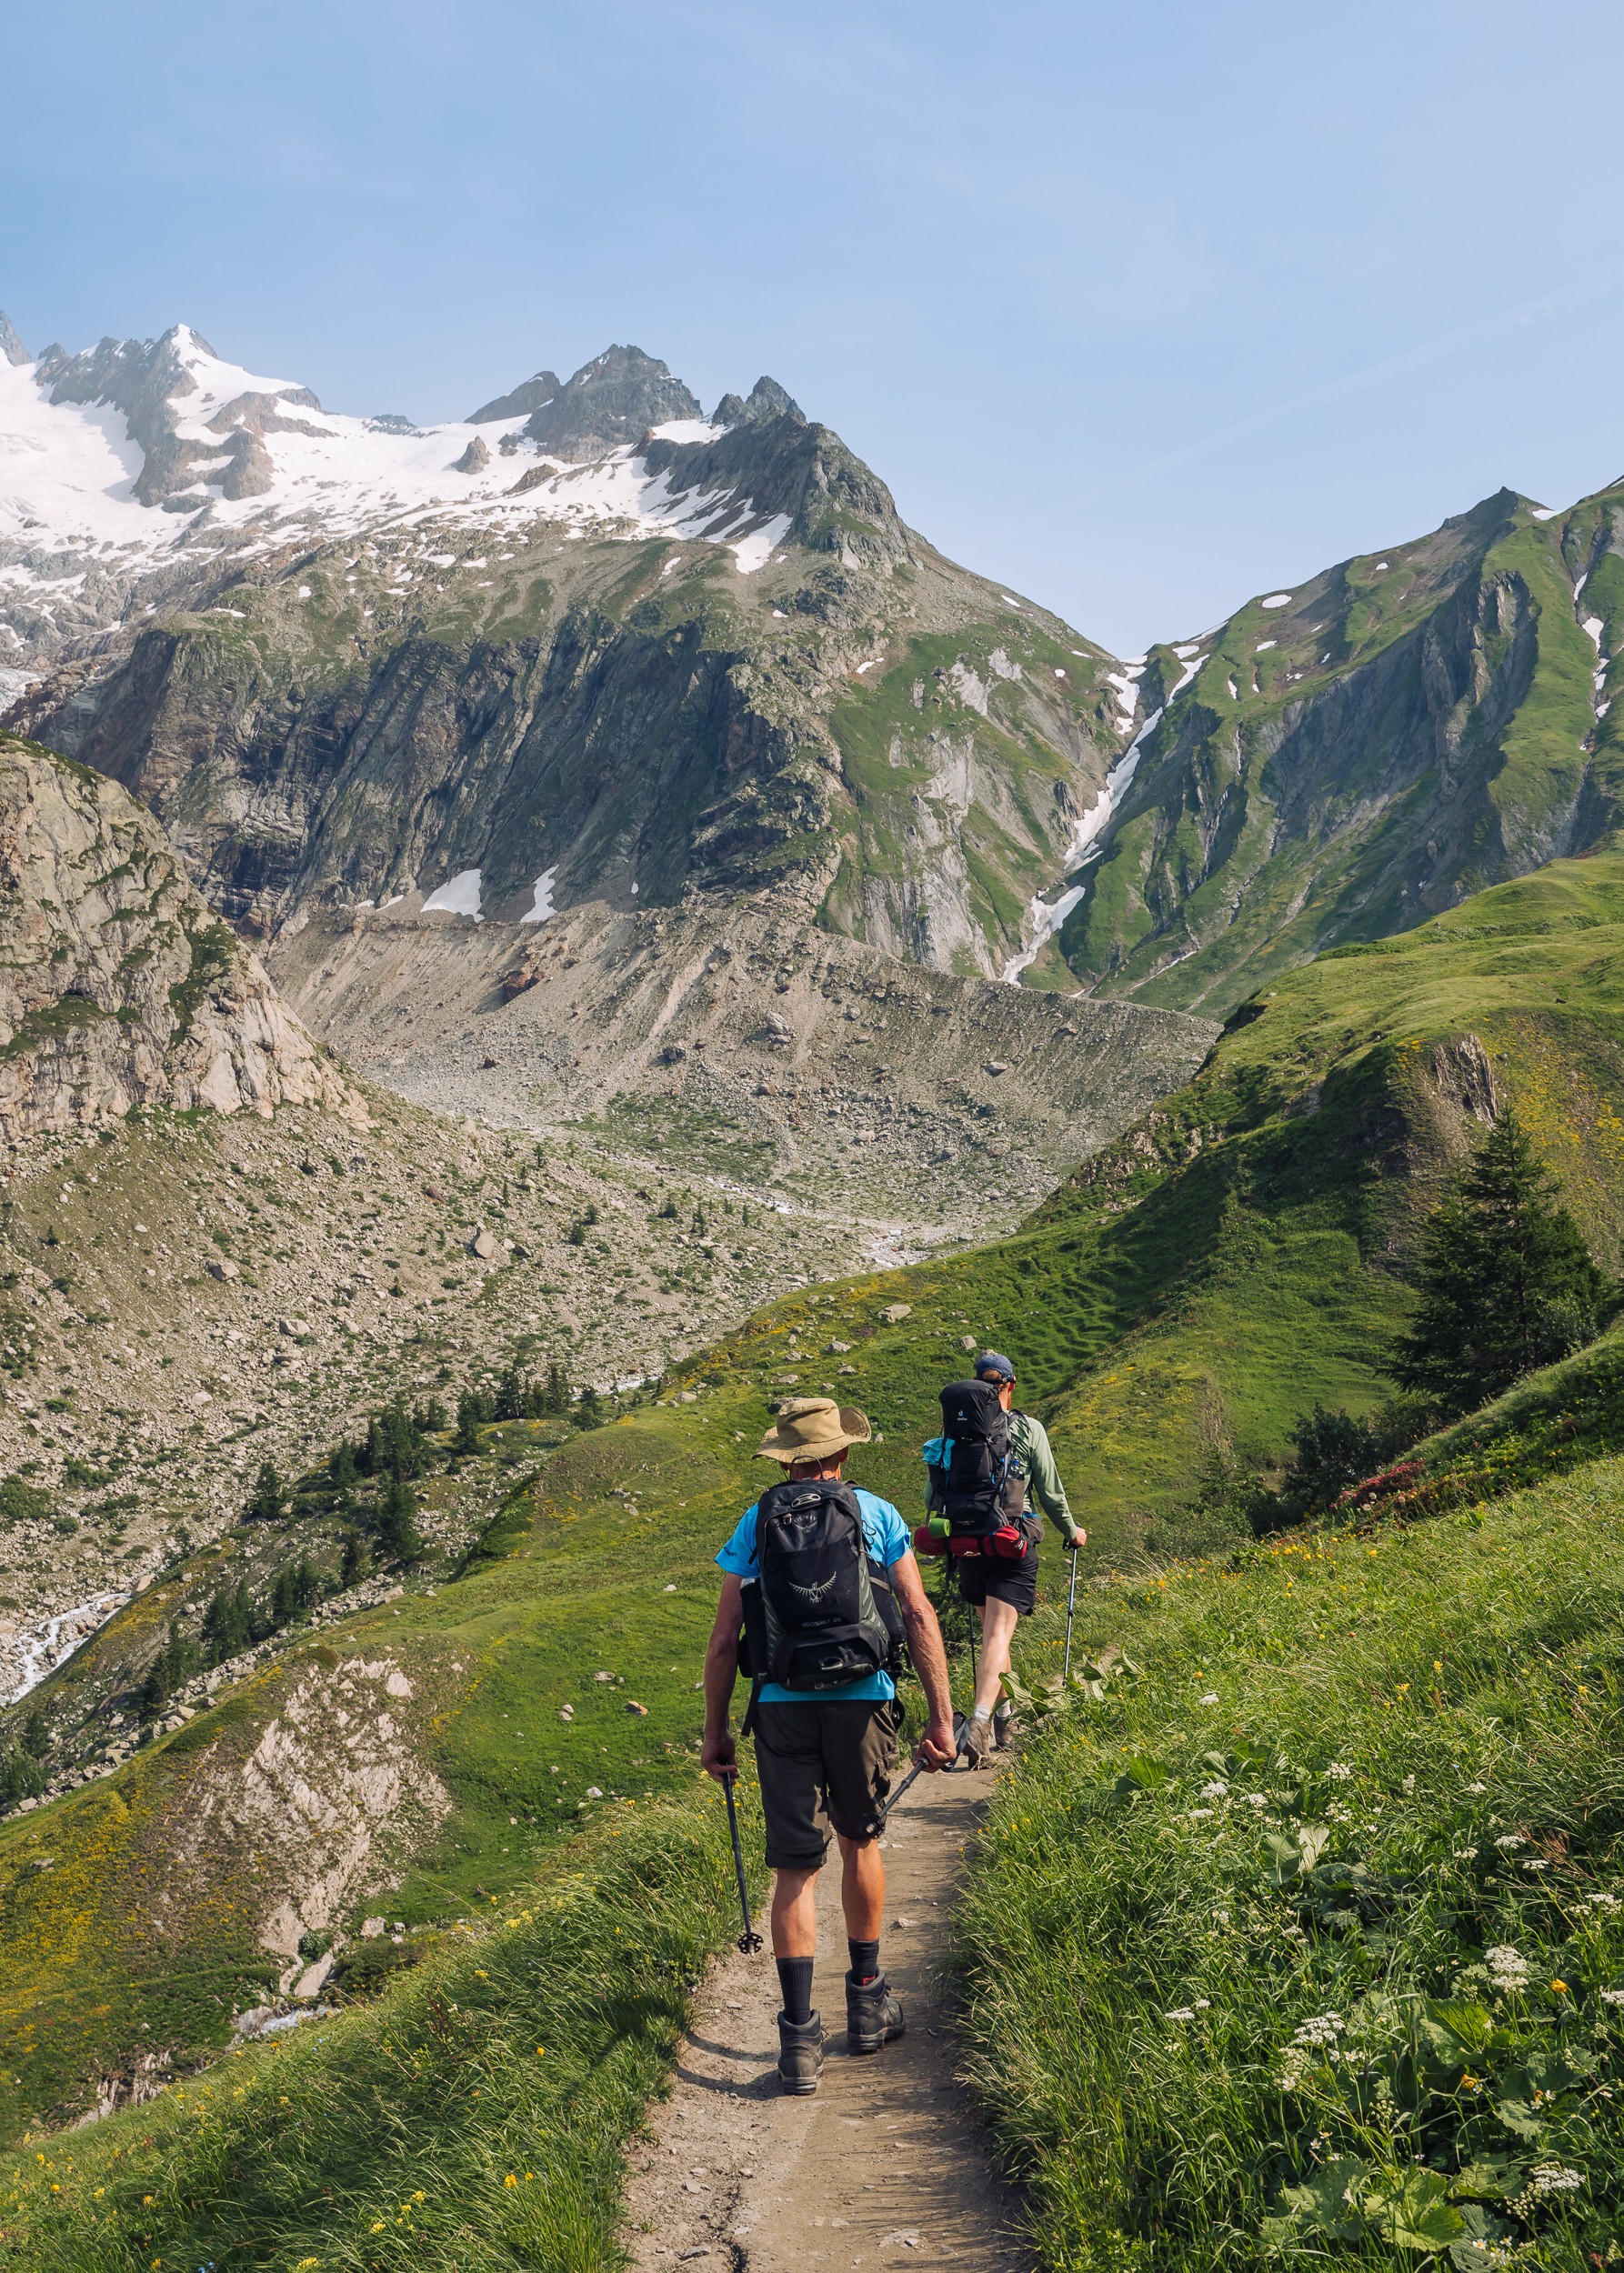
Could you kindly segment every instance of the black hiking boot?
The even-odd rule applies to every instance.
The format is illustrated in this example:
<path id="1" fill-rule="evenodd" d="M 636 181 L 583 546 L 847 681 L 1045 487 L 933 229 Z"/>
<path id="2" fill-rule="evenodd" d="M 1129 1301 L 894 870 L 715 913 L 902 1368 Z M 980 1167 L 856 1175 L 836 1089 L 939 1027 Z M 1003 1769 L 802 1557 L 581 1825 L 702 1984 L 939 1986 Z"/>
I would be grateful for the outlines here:
<path id="1" fill-rule="evenodd" d="M 780 2048 L 778 2068 L 783 2092 L 792 2096 L 810 2096 L 817 2090 L 823 2060 L 823 2033 L 820 2015 L 814 2011 L 806 2024 L 790 2022 L 782 2012 L 778 2017 Z"/>
<path id="2" fill-rule="evenodd" d="M 884 1976 L 859 1984 L 848 1969 L 846 1984 L 848 2052 L 858 2055 L 877 2054 L 886 2043 L 903 2035 L 906 2027 L 903 2009 Z"/>

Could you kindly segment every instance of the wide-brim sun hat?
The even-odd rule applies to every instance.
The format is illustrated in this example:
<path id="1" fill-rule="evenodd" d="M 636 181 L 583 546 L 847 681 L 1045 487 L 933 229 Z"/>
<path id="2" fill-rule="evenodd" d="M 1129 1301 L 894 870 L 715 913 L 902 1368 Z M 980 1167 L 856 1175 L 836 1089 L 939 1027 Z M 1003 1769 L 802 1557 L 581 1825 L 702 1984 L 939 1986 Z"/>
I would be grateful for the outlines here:
<path id="1" fill-rule="evenodd" d="M 858 1409 L 840 1407 L 835 1399 L 825 1397 L 806 1397 L 788 1400 L 778 1408 L 776 1427 L 767 1432 L 757 1448 L 757 1457 L 767 1457 L 787 1466 L 801 1462 L 827 1461 L 854 1444 L 871 1440 L 872 1431 L 867 1416 Z"/>

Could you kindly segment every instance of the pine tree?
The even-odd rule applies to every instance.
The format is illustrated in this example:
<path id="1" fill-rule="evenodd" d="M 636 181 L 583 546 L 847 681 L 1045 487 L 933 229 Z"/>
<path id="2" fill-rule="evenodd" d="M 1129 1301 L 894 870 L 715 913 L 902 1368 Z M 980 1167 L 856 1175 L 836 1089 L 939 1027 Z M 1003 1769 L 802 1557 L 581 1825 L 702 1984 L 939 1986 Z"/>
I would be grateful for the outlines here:
<path id="1" fill-rule="evenodd" d="M 1509 1107 L 1499 1115 L 1460 1179 L 1459 1189 L 1435 1210 L 1428 1225 L 1418 1274 L 1420 1301 L 1411 1327 L 1396 1347 L 1388 1370 L 1403 1387 L 1436 1399 L 1449 1413 L 1465 1412 L 1492 1399 L 1522 1377 L 1561 1357 L 1599 1332 L 1610 1308 L 1608 1287 L 1568 1209 L 1555 1197 L 1554 1177 L 1533 1151 L 1527 1133 Z"/>
<path id="2" fill-rule="evenodd" d="M 343 1543 L 343 1555 L 340 1574 L 340 1585 L 344 1590 L 357 1585 L 367 1574 L 369 1562 L 365 1542 L 358 1531 L 353 1528 L 346 1532 Z"/>
<path id="3" fill-rule="evenodd" d="M 456 1417 L 456 1427 L 450 1448 L 450 1456 L 454 1458 L 476 1455 L 480 1449 L 479 1430 L 482 1417 L 480 1401 L 471 1391 L 459 1397 Z"/>
<path id="4" fill-rule="evenodd" d="M 549 1363 L 545 1391 L 543 1395 L 543 1408 L 546 1414 L 556 1416 L 567 1413 L 570 1403 L 569 1385 L 565 1371 L 558 1363 Z"/>
<path id="5" fill-rule="evenodd" d="M 274 1628 L 279 1629 L 288 1625 L 296 1617 L 300 1606 L 296 1575 L 293 1566 L 285 1566 L 275 1574 L 270 1596 L 269 1613 Z"/>
<path id="6" fill-rule="evenodd" d="M 280 1521 L 286 1510 L 286 1496 L 282 1481 L 273 1462 L 267 1459 L 261 1466 L 254 1493 L 245 1510 L 244 1520 L 273 1523 Z"/>
<path id="7" fill-rule="evenodd" d="M 603 1418 L 599 1397 L 595 1388 L 589 1385 L 582 1387 L 573 1417 L 575 1426 L 582 1429 L 592 1429 L 601 1425 Z"/>
<path id="8" fill-rule="evenodd" d="M 210 1666 L 220 1665 L 246 1648 L 253 1636 L 253 1610 L 246 1582 L 240 1579 L 235 1588 L 220 1588 L 210 1600 L 203 1623 L 202 1635 L 206 1657 Z"/>
<path id="9" fill-rule="evenodd" d="M 515 1421 L 525 1417 L 525 1409 L 528 1402 L 528 1388 L 516 1367 L 509 1367 L 499 1380 L 495 1396 L 495 1419 L 498 1422 Z"/>
<path id="10" fill-rule="evenodd" d="M 379 1504 L 375 1529 L 380 1549 L 392 1560 L 407 1564 L 420 1557 L 424 1547 L 415 1521 L 416 1500 L 404 1479 L 395 1477 L 386 1484 Z"/>
<path id="11" fill-rule="evenodd" d="M 327 1462 L 329 1477 L 335 1488 L 342 1492 L 352 1490 L 359 1477 L 354 1448 L 345 1441 L 330 1455 Z"/>

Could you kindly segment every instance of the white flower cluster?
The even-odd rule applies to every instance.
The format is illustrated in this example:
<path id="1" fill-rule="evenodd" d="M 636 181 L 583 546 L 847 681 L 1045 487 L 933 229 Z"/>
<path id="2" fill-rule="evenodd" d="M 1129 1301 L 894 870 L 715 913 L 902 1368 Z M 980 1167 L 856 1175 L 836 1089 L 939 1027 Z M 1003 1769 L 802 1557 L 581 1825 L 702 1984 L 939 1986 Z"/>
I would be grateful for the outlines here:
<path id="1" fill-rule="evenodd" d="M 1474 1781 L 1466 1787 L 1469 1793 L 1475 1795 L 1482 1795 L 1487 1791 L 1488 1787 L 1486 1784 L 1480 1781 Z"/>
<path id="2" fill-rule="evenodd" d="M 1494 1842 L 1495 1847 L 1501 1851 L 1508 1851 L 1528 1843 L 1523 1835 L 1513 1833 L 1507 1833 L 1497 1837 Z"/>
<path id="3" fill-rule="evenodd" d="M 1608 1988 L 1600 1991 L 1602 2000 L 1615 2006 L 1624 2005 L 1624 1988 Z"/>
<path id="4" fill-rule="evenodd" d="M 1228 1797 L 1228 1787 L 1226 1782 L 1214 1780 L 1202 1787 L 1199 1795 L 1202 1799 L 1211 1799 Z"/>
<path id="5" fill-rule="evenodd" d="M 1619 1907 L 1619 1898 L 1609 1893 L 1595 1893 L 1585 1898 L 1589 1906 L 1609 1911 Z"/>
<path id="6" fill-rule="evenodd" d="M 1207 1707 L 1218 1706 L 1219 1699 L 1216 1693 L 1208 1693 L 1202 1696 L 1198 1702 L 1202 1706 Z"/>
<path id="7" fill-rule="evenodd" d="M 1166 2012 L 1164 2018 L 1169 2021 L 1187 2022 L 1194 2019 L 1198 2011 L 1209 2008 L 1210 2000 L 1203 1998 L 1196 2000 L 1194 2007 L 1174 2008 Z"/>
<path id="8" fill-rule="evenodd" d="M 1256 1791 L 1243 1795 L 1246 1803 L 1257 1810 L 1262 1810 L 1267 1805 L 1266 1795 Z"/>
<path id="9" fill-rule="evenodd" d="M 1340 2017 L 1333 2011 L 1311 2018 L 1299 2025 L 1293 2038 L 1293 2044 L 1297 2046 L 1329 2046 L 1343 2032 L 1345 2025 Z"/>
<path id="10" fill-rule="evenodd" d="M 1339 1781 L 1350 1779 L 1355 1772 L 1350 1767 L 1341 1761 L 1332 1761 L 1323 1771 L 1328 1778 Z"/>
<path id="11" fill-rule="evenodd" d="M 1575 2191 L 1585 2183 L 1583 2173 L 1551 2162 L 1536 2166 L 1530 2175 L 1532 2191 L 1541 2195 Z"/>
<path id="12" fill-rule="evenodd" d="M 1529 1963 L 1511 1946 L 1497 1945 L 1485 1951 L 1485 1960 L 1493 1988 L 1502 1990 L 1515 1990 L 1526 1988 L 1530 1977 Z"/>

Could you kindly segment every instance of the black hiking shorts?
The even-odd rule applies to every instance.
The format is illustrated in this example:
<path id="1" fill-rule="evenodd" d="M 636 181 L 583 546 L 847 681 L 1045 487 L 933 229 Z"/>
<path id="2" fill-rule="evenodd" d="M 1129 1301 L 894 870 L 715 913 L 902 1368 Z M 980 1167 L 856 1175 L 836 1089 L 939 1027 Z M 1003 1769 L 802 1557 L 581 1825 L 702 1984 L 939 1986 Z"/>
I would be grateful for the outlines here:
<path id="1" fill-rule="evenodd" d="M 1033 1615 L 1036 1605 L 1038 1552 L 1030 1545 L 1018 1559 L 983 1555 L 957 1557 L 955 1560 L 961 1594 L 967 1604 L 979 1607 L 990 1599 L 1011 1604 L 1021 1617 Z"/>
<path id="2" fill-rule="evenodd" d="M 760 1702 L 755 1711 L 754 1739 L 766 1827 L 766 1862 L 774 1869 L 818 1869 L 826 1858 L 830 1827 L 845 1837 L 861 1841 L 875 1835 L 877 1811 L 888 1795 L 897 1755 L 903 1707 L 895 1700 L 812 1698 L 803 1702 Z"/>

